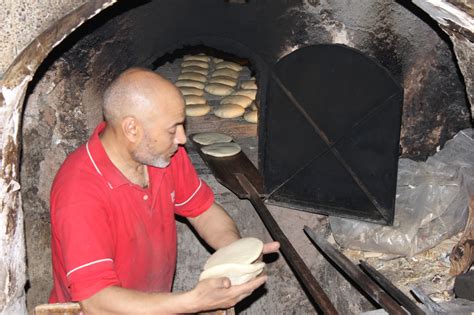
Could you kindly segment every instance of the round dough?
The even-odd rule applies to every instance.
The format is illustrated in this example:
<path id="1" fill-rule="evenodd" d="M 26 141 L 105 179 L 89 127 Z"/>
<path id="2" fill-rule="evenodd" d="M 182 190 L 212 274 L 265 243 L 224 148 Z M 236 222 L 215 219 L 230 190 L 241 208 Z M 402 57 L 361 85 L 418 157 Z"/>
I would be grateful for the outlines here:
<path id="1" fill-rule="evenodd" d="M 186 72 L 188 73 L 183 73 L 178 76 L 178 80 L 191 80 L 196 81 L 203 82 L 203 83 L 207 81 L 207 77 L 206 76 L 199 73 L 193 72 Z"/>
<path id="2" fill-rule="evenodd" d="M 209 105 L 207 104 L 194 104 L 190 105 L 187 105 L 185 108 L 186 117 L 187 116 L 195 117 L 199 116 L 203 116 L 210 112 L 211 109 Z"/>
<path id="3" fill-rule="evenodd" d="M 197 66 L 187 66 L 189 67 L 184 67 L 181 69 L 181 73 L 198 73 L 207 76 L 209 72 L 209 70 L 208 69 Z"/>
<path id="4" fill-rule="evenodd" d="M 262 272 L 265 265 L 265 263 L 262 262 L 254 264 L 226 264 L 218 265 L 208 269 L 204 270 L 201 274 L 199 280 L 210 278 L 215 278 L 226 277 L 230 279 L 231 285 L 239 285 L 249 281 L 257 276 Z"/>
<path id="5" fill-rule="evenodd" d="M 253 111 L 246 112 L 244 115 L 244 119 L 248 122 L 253 123 L 257 123 L 258 121 L 258 111 L 256 110 L 251 110 Z"/>
<path id="6" fill-rule="evenodd" d="M 211 73 L 211 77 L 224 76 L 230 77 L 236 79 L 239 77 L 239 72 L 235 71 L 231 69 L 224 68 L 222 69 L 218 69 Z"/>
<path id="7" fill-rule="evenodd" d="M 188 80 L 179 80 L 175 82 L 175 85 L 178 87 L 192 87 L 200 89 L 204 89 L 205 85 L 204 83 L 198 81 Z"/>
<path id="8" fill-rule="evenodd" d="M 185 67 L 194 66 L 200 67 L 206 69 L 210 68 L 209 67 L 209 64 L 206 62 L 194 60 L 187 60 L 182 62 L 181 67 Z"/>
<path id="9" fill-rule="evenodd" d="M 240 84 L 241 89 L 249 89 L 253 90 L 257 89 L 257 86 L 255 80 L 251 80 L 246 80 L 241 82 L 241 86 Z"/>
<path id="10" fill-rule="evenodd" d="M 249 107 L 252 103 L 252 99 L 242 95 L 230 95 L 225 97 L 221 100 L 220 104 L 236 104 L 241 106 L 244 108 L 245 108 Z"/>
<path id="11" fill-rule="evenodd" d="M 201 151 L 205 154 L 210 155 L 216 157 L 227 157 L 232 156 L 238 154 L 241 150 L 240 146 L 236 143 L 234 142 L 231 142 L 227 143 L 217 143 L 201 147 Z"/>
<path id="12" fill-rule="evenodd" d="M 201 104 L 206 104 L 207 102 L 207 101 L 203 96 L 193 95 L 186 95 L 185 97 L 184 95 L 185 103 L 186 105 Z"/>
<path id="13" fill-rule="evenodd" d="M 256 98 L 257 90 L 251 89 L 241 89 L 232 93 L 231 95 L 243 95 L 248 97 L 255 101 Z"/>
<path id="14" fill-rule="evenodd" d="M 210 61 L 210 57 L 203 54 L 200 54 L 196 55 L 184 55 L 183 58 L 184 61 L 188 61 L 192 60 L 197 61 L 206 62 L 206 63 Z"/>
<path id="15" fill-rule="evenodd" d="M 242 70 L 242 66 L 236 63 L 228 61 L 224 61 L 217 64 L 216 64 L 215 68 L 218 69 L 225 69 L 223 68 L 231 69 L 238 72 Z"/>
<path id="16" fill-rule="evenodd" d="M 193 140 L 198 143 L 202 145 L 208 145 L 216 143 L 227 143 L 232 141 L 232 137 L 225 134 L 213 132 L 206 132 L 204 133 L 200 133 L 193 136 Z"/>
<path id="17" fill-rule="evenodd" d="M 250 264 L 254 262 L 259 258 L 262 253 L 263 249 L 263 242 L 259 239 L 252 237 L 246 237 L 238 240 L 226 246 L 219 249 L 213 254 L 209 257 L 204 266 L 204 270 L 205 270 L 218 265 L 235 263 L 240 264 Z"/>
<path id="18" fill-rule="evenodd" d="M 212 83 L 205 86 L 204 90 L 210 94 L 220 96 L 224 96 L 229 95 L 234 91 L 232 87 L 223 84 L 217 83 Z"/>
<path id="19" fill-rule="evenodd" d="M 209 81 L 209 83 L 218 83 L 226 85 L 231 87 L 235 87 L 237 84 L 237 80 L 230 77 L 220 76 L 216 77 L 212 77 Z"/>
<path id="20" fill-rule="evenodd" d="M 244 114 L 245 110 L 243 107 L 237 104 L 225 104 L 218 107 L 218 108 L 214 110 L 214 115 L 221 118 L 236 118 L 241 116 Z"/>
<path id="21" fill-rule="evenodd" d="M 192 87 L 179 87 L 180 90 L 183 95 L 183 96 L 192 95 L 202 96 L 204 95 L 204 91 L 205 90 Z"/>

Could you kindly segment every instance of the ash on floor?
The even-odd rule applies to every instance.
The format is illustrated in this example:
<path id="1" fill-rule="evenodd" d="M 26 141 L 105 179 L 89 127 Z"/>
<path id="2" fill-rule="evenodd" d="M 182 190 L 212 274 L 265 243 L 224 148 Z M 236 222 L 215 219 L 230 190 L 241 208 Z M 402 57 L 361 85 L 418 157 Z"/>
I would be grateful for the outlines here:
<path id="1" fill-rule="evenodd" d="M 364 260 L 380 272 L 409 297 L 413 297 L 410 291 L 415 286 L 421 288 L 425 294 L 438 303 L 450 301 L 454 298 L 453 288 L 454 284 L 454 277 L 449 275 L 450 266 L 449 255 L 452 249 L 459 240 L 461 233 L 451 238 L 442 242 L 437 246 L 427 251 L 414 256 L 410 258 L 403 257 L 394 259 L 381 253 L 365 252 L 348 249 L 342 252 L 355 263 Z"/>

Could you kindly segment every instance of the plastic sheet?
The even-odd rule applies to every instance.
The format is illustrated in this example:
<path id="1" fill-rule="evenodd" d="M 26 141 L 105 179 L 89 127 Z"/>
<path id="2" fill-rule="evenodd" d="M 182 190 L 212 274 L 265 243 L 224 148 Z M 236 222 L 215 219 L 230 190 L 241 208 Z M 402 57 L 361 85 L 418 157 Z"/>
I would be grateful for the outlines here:
<path id="1" fill-rule="evenodd" d="M 474 193 L 474 152 L 473 129 L 468 129 L 460 132 L 452 140 L 448 141 L 443 149 L 425 162 L 417 162 L 407 159 L 399 159 L 394 225 L 388 226 L 335 217 L 330 217 L 331 230 L 336 241 L 342 247 L 410 257 L 433 247 L 442 241 L 460 232 L 464 227 L 467 221 L 469 196 Z"/>

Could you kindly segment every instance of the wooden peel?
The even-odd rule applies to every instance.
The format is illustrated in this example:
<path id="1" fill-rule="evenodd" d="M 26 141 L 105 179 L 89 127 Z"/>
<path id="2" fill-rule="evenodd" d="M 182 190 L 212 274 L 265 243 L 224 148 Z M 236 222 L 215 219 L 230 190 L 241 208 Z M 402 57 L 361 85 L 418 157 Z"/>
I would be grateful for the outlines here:
<path id="1" fill-rule="evenodd" d="M 32 315 L 80 315 L 81 313 L 81 308 L 79 304 L 77 303 L 56 303 L 54 304 L 45 304 L 39 305 L 35 307 L 33 312 Z"/>

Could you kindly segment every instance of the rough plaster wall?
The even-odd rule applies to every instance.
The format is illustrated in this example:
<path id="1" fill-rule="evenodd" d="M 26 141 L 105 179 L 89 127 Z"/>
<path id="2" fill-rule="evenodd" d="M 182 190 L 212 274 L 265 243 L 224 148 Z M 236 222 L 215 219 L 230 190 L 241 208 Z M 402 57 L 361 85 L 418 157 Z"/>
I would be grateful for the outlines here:
<path id="1" fill-rule="evenodd" d="M 3 199 L 0 211 L 0 249 L 4 254 L 0 256 L 0 314 L 20 314 L 25 312 L 25 297 L 23 287 L 25 283 L 25 252 L 23 228 L 23 212 L 21 208 L 21 197 L 19 192 L 20 186 L 18 177 L 19 169 L 19 162 L 16 158 L 16 150 L 19 145 L 19 127 L 18 129 L 19 115 L 18 104 L 23 103 L 28 78 L 24 78 L 19 85 L 13 88 L 8 88 L 2 85 L 2 93 L 3 99 L 0 98 L 6 133 L 1 133 L 2 153 L 0 183 L 0 195 Z"/>
<path id="2" fill-rule="evenodd" d="M 43 0 L 39 1 L 35 0 L 3 0 L 0 4 L 1 8 L 0 13 L 0 21 L 2 21 L 0 36 L 0 78 L 19 53 L 36 37 L 58 19 L 87 1 L 88 0 Z"/>

